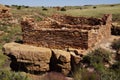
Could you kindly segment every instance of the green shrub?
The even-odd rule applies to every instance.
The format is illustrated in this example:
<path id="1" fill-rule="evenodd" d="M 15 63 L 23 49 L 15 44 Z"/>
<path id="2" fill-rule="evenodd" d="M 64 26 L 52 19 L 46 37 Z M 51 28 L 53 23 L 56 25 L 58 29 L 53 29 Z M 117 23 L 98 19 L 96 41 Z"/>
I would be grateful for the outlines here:
<path id="1" fill-rule="evenodd" d="M 17 9 L 20 10 L 21 8 L 21 6 L 17 6 Z"/>
<path id="2" fill-rule="evenodd" d="M 120 26 L 116 25 L 112 25 L 111 32 L 112 35 L 116 35 L 119 36 L 120 34 Z"/>
<path id="3" fill-rule="evenodd" d="M 44 11 L 47 11 L 48 9 L 44 7 L 43 8 L 42 10 Z"/>
<path id="4" fill-rule="evenodd" d="M 31 80 L 27 77 L 28 76 L 24 74 L 24 76 L 22 73 L 18 72 L 14 72 L 6 70 L 2 70 L 4 71 L 0 71 L 0 80 Z"/>
<path id="5" fill-rule="evenodd" d="M 39 80 L 67 80 L 65 76 L 63 74 L 55 72 L 50 72 L 46 74 L 45 75 L 42 79 Z"/>
<path id="6" fill-rule="evenodd" d="M 74 72 L 73 75 L 74 80 L 100 80 L 100 78 L 99 74 L 98 74 L 95 72 L 90 72 L 83 68 L 80 68 Z"/>
<path id="7" fill-rule="evenodd" d="M 117 51 L 119 51 L 120 49 L 120 39 L 116 39 L 118 40 L 114 40 L 111 45 L 111 47 Z"/>
<path id="8" fill-rule="evenodd" d="M 93 9 L 96 9 L 98 7 L 94 6 L 93 5 Z"/>
<path id="9" fill-rule="evenodd" d="M 12 26 L 14 25 L 10 26 L 6 26 L 0 27 L 0 29 L 4 31 L 4 34 L 0 37 L 0 41 L 3 43 L 7 43 L 13 41 L 17 41 L 15 40 L 21 39 L 22 32 L 21 31 L 21 27 L 17 25 Z"/>
<path id="10" fill-rule="evenodd" d="M 61 11 L 65 11 L 67 10 L 63 7 L 62 9 L 61 7 Z"/>
<path id="11" fill-rule="evenodd" d="M 88 65 L 88 68 L 90 66 L 95 68 L 97 70 L 101 71 L 103 69 L 104 71 L 103 67 L 104 69 L 104 63 L 109 63 L 110 59 L 110 52 L 100 48 L 98 49 L 97 49 L 93 51 L 86 56 L 84 56 L 82 61 L 83 63 Z"/>
<path id="12" fill-rule="evenodd" d="M 110 52 L 100 48 L 98 49 L 97 49 L 91 52 L 87 55 L 83 57 L 82 64 L 83 65 L 85 65 L 85 67 L 81 67 L 75 68 L 77 69 L 73 72 L 73 76 L 75 80 L 119 80 L 120 76 L 120 62 L 118 63 L 113 64 L 112 67 L 108 68 L 107 69 L 104 65 L 104 63 L 109 63 L 111 55 L 111 54 Z M 93 71 L 90 71 L 86 69 L 89 68 L 93 69 Z"/>
<path id="13" fill-rule="evenodd" d="M 115 63 L 114 63 L 111 68 L 113 70 L 117 72 L 119 72 L 120 75 L 120 62 L 119 61 Z"/>
<path id="14" fill-rule="evenodd" d="M 120 74 L 118 74 L 113 71 L 109 71 L 111 70 L 107 71 L 106 71 L 100 74 L 100 80 L 119 80 L 120 78 Z"/>

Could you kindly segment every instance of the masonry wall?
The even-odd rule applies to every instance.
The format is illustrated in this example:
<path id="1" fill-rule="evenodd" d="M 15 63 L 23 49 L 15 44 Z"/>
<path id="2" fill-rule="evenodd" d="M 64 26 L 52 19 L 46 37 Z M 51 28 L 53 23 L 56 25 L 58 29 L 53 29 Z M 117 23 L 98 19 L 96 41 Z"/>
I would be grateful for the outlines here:
<path id="1" fill-rule="evenodd" d="M 109 36 L 110 38 L 111 32 L 111 16 L 107 16 L 105 20 L 106 21 L 102 21 L 106 24 L 102 25 L 104 24 L 96 25 L 79 25 L 81 26 L 77 25 L 64 25 L 60 24 L 62 25 L 54 24 L 55 28 L 50 25 L 52 27 L 45 27 L 45 28 L 37 25 L 35 21 L 31 19 L 22 21 L 21 24 L 22 24 L 23 36 L 23 42 L 26 44 L 34 45 L 36 46 L 47 47 L 52 49 L 53 48 L 62 49 L 69 48 L 82 49 L 86 49 L 91 48 L 103 40 L 108 38 Z"/>
<path id="2" fill-rule="evenodd" d="M 57 29 L 59 30 L 32 30 L 29 32 L 24 33 L 23 38 L 24 43 L 25 43 L 37 46 L 52 48 L 62 49 L 69 48 L 74 48 L 79 49 L 83 48 L 87 49 L 88 47 L 88 43 L 87 45 L 88 41 L 88 32 L 82 32 L 78 30 L 63 30 Z"/>
<path id="3" fill-rule="evenodd" d="M 112 19 L 112 15 L 111 15 L 107 17 L 106 24 L 104 25 L 97 25 L 98 29 L 93 29 L 88 32 L 88 47 L 91 48 L 94 46 L 98 45 L 99 43 L 104 41 L 108 39 L 111 35 L 111 29 Z"/>

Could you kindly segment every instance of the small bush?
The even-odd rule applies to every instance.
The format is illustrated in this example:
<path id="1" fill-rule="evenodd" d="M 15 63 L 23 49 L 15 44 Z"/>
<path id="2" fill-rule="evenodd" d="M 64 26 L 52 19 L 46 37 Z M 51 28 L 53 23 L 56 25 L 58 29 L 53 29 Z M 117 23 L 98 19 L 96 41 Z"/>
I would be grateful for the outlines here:
<path id="1" fill-rule="evenodd" d="M 93 5 L 93 9 L 96 9 L 98 7 L 94 6 Z"/>
<path id="2" fill-rule="evenodd" d="M 120 78 L 120 62 L 118 61 L 112 65 L 109 66 L 111 67 L 107 68 L 104 66 L 104 63 L 106 63 L 110 61 L 110 56 L 111 56 L 109 51 L 107 51 L 103 49 L 99 48 L 100 49 L 97 49 L 91 52 L 86 56 L 84 56 L 82 61 L 82 65 L 86 65 L 83 67 L 79 67 L 73 72 L 73 76 L 75 80 L 119 80 Z M 93 71 L 89 71 L 88 69 L 91 69 L 89 68 L 93 69 Z"/>
<path id="3" fill-rule="evenodd" d="M 111 5 L 109 6 L 114 7 L 116 5 Z"/>
<path id="4" fill-rule="evenodd" d="M 120 34 L 120 26 L 116 25 L 112 25 L 111 32 L 112 36 L 113 35 L 119 36 Z"/>
<path id="5" fill-rule="evenodd" d="M 104 73 L 101 73 L 100 78 L 100 80 L 119 80 L 120 76 L 113 71 L 104 71 Z"/>
<path id="6" fill-rule="evenodd" d="M 0 71 L 0 80 L 30 80 L 27 76 L 20 73 L 21 72 L 16 72 L 8 71 L 2 70 L 4 71 Z"/>
<path id="7" fill-rule="evenodd" d="M 44 7 L 42 10 L 45 11 L 49 10 L 48 9 Z"/>
<path id="8" fill-rule="evenodd" d="M 80 10 L 82 10 L 82 7 L 80 7 Z"/>
<path id="9" fill-rule="evenodd" d="M 88 66 L 91 66 L 95 68 L 100 67 L 102 68 L 102 66 L 104 63 L 108 63 L 110 59 L 110 52 L 100 48 L 98 49 L 97 49 L 93 51 L 86 56 L 84 56 L 82 62 L 86 64 L 88 64 Z"/>
<path id="10" fill-rule="evenodd" d="M 6 5 L 4 6 L 9 8 L 10 6 L 11 5 Z"/>
<path id="11" fill-rule="evenodd" d="M 111 45 L 112 48 L 117 51 L 120 50 L 120 39 L 116 39 L 118 40 L 114 40 Z"/>
<path id="12" fill-rule="evenodd" d="M 65 11 L 67 10 L 63 7 L 62 9 L 61 7 L 61 11 Z"/>
<path id="13" fill-rule="evenodd" d="M 17 6 L 17 9 L 20 10 L 21 8 L 21 6 Z"/>
<path id="14" fill-rule="evenodd" d="M 63 74 L 55 72 L 52 72 L 48 73 L 41 79 L 39 80 L 67 80 L 65 76 Z"/>
<path id="15" fill-rule="evenodd" d="M 85 69 L 81 69 L 77 70 L 77 71 L 73 73 L 73 76 L 74 80 L 100 80 L 100 78 L 99 74 L 98 74 L 95 72 L 90 72 Z"/>
<path id="16" fill-rule="evenodd" d="M 94 71 L 100 72 L 104 71 L 106 67 L 104 66 L 107 62 L 109 65 L 110 57 L 111 53 L 110 52 L 100 48 L 98 49 L 97 49 L 93 51 L 86 56 L 83 57 L 82 63 L 87 65 L 85 66 L 88 67 L 92 67 L 96 70 Z"/>
<path id="17" fill-rule="evenodd" d="M 115 71 L 120 71 L 120 62 L 116 62 L 116 63 L 112 65 L 111 69 L 113 69 Z"/>
<path id="18" fill-rule="evenodd" d="M 25 8 L 29 8 L 29 6 L 25 6 Z"/>

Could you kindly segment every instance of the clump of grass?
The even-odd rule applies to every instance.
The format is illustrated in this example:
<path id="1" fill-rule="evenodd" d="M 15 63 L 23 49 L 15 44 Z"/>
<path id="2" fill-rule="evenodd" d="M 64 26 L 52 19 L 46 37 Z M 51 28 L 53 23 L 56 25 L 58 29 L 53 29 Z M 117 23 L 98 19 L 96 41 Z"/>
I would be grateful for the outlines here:
<path id="1" fill-rule="evenodd" d="M 117 51 L 119 51 L 120 49 L 120 39 L 116 39 L 118 40 L 114 40 L 112 43 L 111 47 Z"/>
<path id="2" fill-rule="evenodd" d="M 47 73 L 42 79 L 43 80 L 68 80 L 63 74 L 55 72 L 49 72 L 51 73 Z"/>
<path id="3" fill-rule="evenodd" d="M 1 72 L 0 70 L 0 80 L 31 80 L 28 76 L 19 72 L 14 72 L 6 70 L 2 70 Z"/>
<path id="4" fill-rule="evenodd" d="M 88 68 L 90 66 L 94 68 L 95 68 L 95 70 L 99 71 L 104 70 L 103 67 L 104 69 L 104 64 L 107 63 L 109 63 L 111 55 L 111 53 L 110 52 L 100 48 L 98 49 L 97 49 L 88 54 L 88 55 L 83 57 L 83 61 L 82 62 L 88 65 Z"/>
<path id="5" fill-rule="evenodd" d="M 98 49 L 97 49 L 89 53 L 88 55 L 84 56 L 82 62 L 81 60 L 81 65 L 75 68 L 77 69 L 73 72 L 73 76 L 75 80 L 111 80 L 116 76 L 111 74 L 114 74 L 114 72 L 110 71 L 109 68 L 105 67 L 106 62 L 107 63 L 109 64 L 109 62 L 111 59 L 111 54 L 110 52 L 100 48 Z M 102 76 L 105 75 L 107 76 Z"/>

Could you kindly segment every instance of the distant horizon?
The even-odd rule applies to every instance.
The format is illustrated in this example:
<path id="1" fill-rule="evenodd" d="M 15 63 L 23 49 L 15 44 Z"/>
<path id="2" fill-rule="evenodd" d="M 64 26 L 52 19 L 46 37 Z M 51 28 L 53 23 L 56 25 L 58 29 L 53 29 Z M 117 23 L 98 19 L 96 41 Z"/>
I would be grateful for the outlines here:
<path id="1" fill-rule="evenodd" d="M 109 5 L 116 4 L 120 4 L 120 3 L 113 3 L 111 4 L 91 4 L 79 5 L 65 5 L 68 6 L 88 6 L 86 5 L 90 6 L 89 5 L 93 6 L 98 5 Z M 30 6 L 32 5 L 26 5 L 14 4 L 8 5 L 10 4 L 2 4 L 0 3 L 2 5 L 6 5 L 13 6 L 11 5 L 23 6 L 24 6 L 37 7 L 41 7 L 44 5 L 40 5 L 34 6 L 36 5 Z M 55 5 L 57 6 L 44 6 L 45 7 L 66 7 L 64 6 L 59 6 Z"/>
<path id="2" fill-rule="evenodd" d="M 97 0 L 92 1 L 90 0 L 68 0 L 70 1 L 66 0 L 36 0 L 38 1 L 32 0 L 18 0 L 20 1 L 16 0 L 0 0 L 0 4 L 7 5 L 18 5 L 33 6 L 46 6 L 47 7 L 52 6 L 50 7 L 55 6 L 77 6 L 92 5 L 100 5 L 115 4 L 120 4 L 120 0 L 108 0 L 110 1 L 106 0 L 101 0 L 103 1 Z"/>

